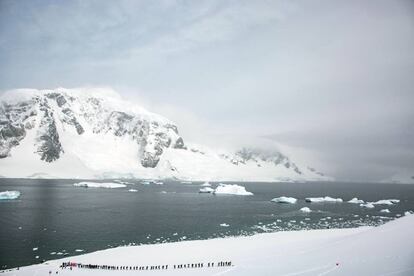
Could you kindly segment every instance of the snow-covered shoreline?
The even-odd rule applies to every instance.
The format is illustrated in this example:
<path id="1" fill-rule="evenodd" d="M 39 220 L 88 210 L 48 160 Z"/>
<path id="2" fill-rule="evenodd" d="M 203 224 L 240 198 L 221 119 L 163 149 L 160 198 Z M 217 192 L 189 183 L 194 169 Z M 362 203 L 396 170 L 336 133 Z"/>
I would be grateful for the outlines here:
<path id="1" fill-rule="evenodd" d="M 3 275 L 48 275 L 50 270 L 54 275 L 57 270 L 60 275 L 118 275 L 123 274 L 156 275 L 219 275 L 320 275 L 328 273 L 332 275 L 377 275 L 381 274 L 404 275 L 411 275 L 414 271 L 413 263 L 414 251 L 414 239 L 412 239 L 411 230 L 414 226 L 414 215 L 409 215 L 377 227 L 363 227 L 359 228 L 282 232 L 262 234 L 253 236 L 179 242 L 173 243 L 114 248 L 62 259 L 49 261 L 41 264 L 5 271 Z M 169 265 L 168 269 L 154 271 L 116 270 L 100 270 L 75 268 L 71 270 L 58 268 L 62 263 L 68 261 L 85 264 L 128 266 L 149 265 Z M 221 261 L 232 261 L 232 266 L 228 267 L 200 268 L 175 270 L 172 265 L 177 264 L 218 262 Z"/>

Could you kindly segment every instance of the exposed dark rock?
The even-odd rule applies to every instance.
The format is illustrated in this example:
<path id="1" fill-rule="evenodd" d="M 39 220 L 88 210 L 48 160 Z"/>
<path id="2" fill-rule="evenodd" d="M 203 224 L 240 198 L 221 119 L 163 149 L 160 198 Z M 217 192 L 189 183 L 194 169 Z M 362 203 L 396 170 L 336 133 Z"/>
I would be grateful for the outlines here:
<path id="1" fill-rule="evenodd" d="M 40 126 L 38 132 L 38 138 L 37 138 L 39 142 L 38 146 L 37 151 L 41 156 L 41 160 L 48 162 L 51 162 L 57 160 L 63 152 L 62 146 L 59 140 L 59 135 L 57 130 L 55 121 L 53 117 L 53 113 L 49 112 L 47 103 L 43 103 L 45 104 L 40 109 L 45 113 L 40 123 Z"/>
<path id="2" fill-rule="evenodd" d="M 179 137 L 176 141 L 174 145 L 174 148 L 177 149 L 184 149 L 184 142 L 182 138 L 183 137 Z"/>
<path id="3" fill-rule="evenodd" d="M 62 109 L 62 111 L 66 116 L 63 118 L 63 122 L 74 126 L 78 134 L 80 135 L 84 133 L 84 129 L 83 128 L 78 121 L 75 116 L 72 110 L 68 108 Z"/>

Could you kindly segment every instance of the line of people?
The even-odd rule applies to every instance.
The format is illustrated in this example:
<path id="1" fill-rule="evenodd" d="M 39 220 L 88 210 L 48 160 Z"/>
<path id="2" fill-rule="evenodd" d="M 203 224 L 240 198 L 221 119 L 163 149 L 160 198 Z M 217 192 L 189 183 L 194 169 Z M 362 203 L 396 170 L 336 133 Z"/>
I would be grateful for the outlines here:
<path id="1" fill-rule="evenodd" d="M 169 265 L 162 265 L 140 266 L 122 266 L 106 265 L 86 264 L 70 262 L 63 262 L 60 268 L 64 269 L 68 268 L 72 270 L 72 268 L 100 269 L 107 270 L 163 270 L 167 270 L 169 267 Z M 172 265 L 173 269 L 201 268 L 205 267 L 203 263 L 187 263 L 189 264 L 184 264 Z M 224 262 L 222 261 L 217 263 L 213 262 L 209 262 L 206 267 L 210 268 L 215 267 L 232 266 L 232 262 L 228 261 Z"/>

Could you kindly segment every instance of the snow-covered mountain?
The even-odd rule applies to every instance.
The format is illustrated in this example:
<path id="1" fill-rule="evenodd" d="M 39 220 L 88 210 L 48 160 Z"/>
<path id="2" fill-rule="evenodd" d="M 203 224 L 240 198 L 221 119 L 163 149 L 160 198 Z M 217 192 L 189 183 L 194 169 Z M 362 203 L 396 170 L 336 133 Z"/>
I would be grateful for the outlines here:
<path id="1" fill-rule="evenodd" d="M 87 178 L 173 178 L 185 180 L 229 180 L 284 181 L 327 180 L 331 179 L 309 167 L 301 167 L 279 151 L 267 151 L 250 148 L 244 148 L 235 152 L 223 152 L 203 146 L 186 143 L 180 135 L 176 124 L 167 119 L 121 99 L 117 93 L 108 89 L 67 89 L 60 88 L 52 90 L 41 90 L 25 89 L 6 92 L 0 100 L 0 175 L 4 177 Z"/>

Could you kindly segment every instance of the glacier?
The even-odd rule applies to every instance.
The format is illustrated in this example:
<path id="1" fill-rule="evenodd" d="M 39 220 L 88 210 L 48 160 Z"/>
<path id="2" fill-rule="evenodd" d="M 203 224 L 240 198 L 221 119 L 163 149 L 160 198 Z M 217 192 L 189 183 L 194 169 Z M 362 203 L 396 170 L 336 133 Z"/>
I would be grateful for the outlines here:
<path id="1" fill-rule="evenodd" d="M 180 134 L 177 124 L 162 116 L 148 111 L 140 106 L 122 99 L 118 93 L 108 88 L 79 88 L 73 89 L 57 88 L 49 90 L 25 89 L 7 91 L 0 99 L 0 173 L 3 177 L 26 178 L 91 179 L 172 179 L 186 181 L 264 181 L 268 182 L 289 181 L 328 181 L 333 179 L 312 168 L 291 159 L 277 149 L 265 150 L 252 147 L 246 147 L 236 150 L 220 150 L 214 147 L 208 147 L 186 141 Z"/>

